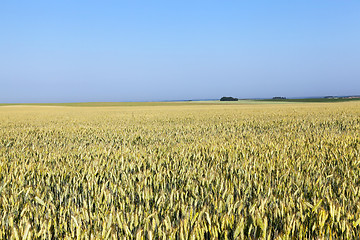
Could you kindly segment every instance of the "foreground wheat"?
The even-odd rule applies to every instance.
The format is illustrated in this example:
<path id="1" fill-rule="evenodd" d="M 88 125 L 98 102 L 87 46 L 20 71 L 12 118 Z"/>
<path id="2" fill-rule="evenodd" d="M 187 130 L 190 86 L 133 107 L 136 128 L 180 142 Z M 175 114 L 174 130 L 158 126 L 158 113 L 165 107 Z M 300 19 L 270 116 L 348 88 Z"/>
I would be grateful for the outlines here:
<path id="1" fill-rule="evenodd" d="M 98 108 L 46 107 L 0 107 L 0 239 L 49 239 L 53 238 L 84 239 L 228 239 L 262 238 L 267 239 L 360 238 L 360 102 L 337 104 L 316 104 L 200 106 L 178 106 Z"/>

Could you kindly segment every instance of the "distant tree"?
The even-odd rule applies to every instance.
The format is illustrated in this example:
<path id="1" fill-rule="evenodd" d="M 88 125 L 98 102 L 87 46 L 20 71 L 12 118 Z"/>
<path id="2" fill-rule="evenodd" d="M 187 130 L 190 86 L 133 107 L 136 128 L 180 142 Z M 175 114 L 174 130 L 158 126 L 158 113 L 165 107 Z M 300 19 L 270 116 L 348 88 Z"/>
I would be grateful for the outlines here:
<path id="1" fill-rule="evenodd" d="M 228 97 L 223 97 L 219 100 L 222 101 L 238 101 L 238 98 Z"/>
<path id="2" fill-rule="evenodd" d="M 274 97 L 271 99 L 275 100 L 286 99 L 286 97 Z"/>

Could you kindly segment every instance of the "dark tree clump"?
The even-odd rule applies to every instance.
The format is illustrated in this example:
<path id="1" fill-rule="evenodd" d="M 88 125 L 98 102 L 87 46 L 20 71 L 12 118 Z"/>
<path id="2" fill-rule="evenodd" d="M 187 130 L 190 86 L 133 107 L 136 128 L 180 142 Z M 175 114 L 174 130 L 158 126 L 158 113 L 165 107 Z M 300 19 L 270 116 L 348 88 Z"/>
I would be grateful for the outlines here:
<path id="1" fill-rule="evenodd" d="M 223 97 L 219 100 L 222 101 L 238 101 L 238 98 L 228 97 Z"/>

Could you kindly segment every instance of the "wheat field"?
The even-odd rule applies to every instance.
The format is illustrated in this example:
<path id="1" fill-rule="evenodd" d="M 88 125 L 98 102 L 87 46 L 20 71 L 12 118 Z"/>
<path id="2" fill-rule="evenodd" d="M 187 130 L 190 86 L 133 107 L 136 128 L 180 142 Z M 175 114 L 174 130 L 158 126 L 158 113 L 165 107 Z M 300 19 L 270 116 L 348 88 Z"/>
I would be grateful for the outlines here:
<path id="1" fill-rule="evenodd" d="M 230 105 L 207 105 L 185 104 L 177 106 L 70 107 L 62 106 L 0 106 L 0 239 L 360 239 L 360 102 L 343 103 L 333 103 Z"/>

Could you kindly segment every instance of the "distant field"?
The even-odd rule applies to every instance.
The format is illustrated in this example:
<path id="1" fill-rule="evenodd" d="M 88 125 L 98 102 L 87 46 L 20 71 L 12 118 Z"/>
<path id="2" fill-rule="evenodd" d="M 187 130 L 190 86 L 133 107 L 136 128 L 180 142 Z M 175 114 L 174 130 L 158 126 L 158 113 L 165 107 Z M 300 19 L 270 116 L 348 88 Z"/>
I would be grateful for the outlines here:
<path id="1" fill-rule="evenodd" d="M 255 104 L 274 104 L 283 103 L 283 102 L 271 102 L 265 101 L 251 100 L 247 100 L 229 101 L 221 101 L 217 100 L 219 101 L 198 101 L 190 102 L 188 103 L 195 104 L 213 104 L 230 105 L 238 105 Z"/>
<path id="2" fill-rule="evenodd" d="M 0 105 L 5 106 L 14 105 L 35 106 L 63 106 L 84 107 L 107 107 L 128 106 L 178 106 L 190 104 L 187 102 L 80 102 L 78 103 L 28 103 L 22 104 L 24 103 L 8 104 L 0 104 Z"/>
<path id="3" fill-rule="evenodd" d="M 293 103 L 310 102 L 308 103 L 315 102 L 322 103 L 359 101 L 360 99 L 337 99 L 315 98 L 307 98 L 305 99 L 282 99 L 276 100 L 272 99 L 250 100 L 228 101 L 210 100 L 212 101 L 191 101 L 157 102 L 87 102 L 65 103 L 0 103 L 0 106 L 55 106 L 60 106 L 83 107 L 105 107 L 128 106 L 173 106 L 196 105 L 212 105 L 216 104 L 227 105 L 231 105 L 256 104 L 270 104 L 289 103 Z"/>
<path id="4" fill-rule="evenodd" d="M 256 101 L 240 101 L 235 103 L 205 102 L 153 103 L 92 103 L 36 105 L 13 105 L 0 107 L 0 239 L 360 239 L 360 102 L 328 103 L 304 103 L 266 104 Z"/>
<path id="5" fill-rule="evenodd" d="M 310 102 L 321 102 L 325 103 L 340 102 L 341 102 L 360 101 L 360 98 L 355 98 L 351 99 L 347 98 L 306 98 L 302 99 L 266 99 L 258 100 L 256 101 L 263 102 Z"/>
<path id="6" fill-rule="evenodd" d="M 69 103 L 22 103 L 8 104 L 6 103 L 0 104 L 0 106 L 60 106 L 83 107 L 117 107 L 126 106 L 130 107 L 137 106 L 175 106 L 198 105 L 214 105 L 219 104 L 224 105 L 228 105 L 241 104 L 239 105 L 248 104 L 268 104 L 273 102 L 269 102 L 265 101 L 263 102 L 255 100 L 241 100 L 233 102 L 227 101 L 189 101 L 167 102 L 91 102 Z"/>

